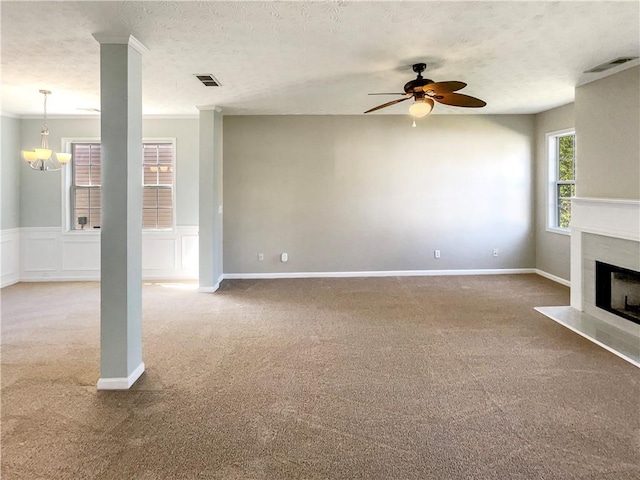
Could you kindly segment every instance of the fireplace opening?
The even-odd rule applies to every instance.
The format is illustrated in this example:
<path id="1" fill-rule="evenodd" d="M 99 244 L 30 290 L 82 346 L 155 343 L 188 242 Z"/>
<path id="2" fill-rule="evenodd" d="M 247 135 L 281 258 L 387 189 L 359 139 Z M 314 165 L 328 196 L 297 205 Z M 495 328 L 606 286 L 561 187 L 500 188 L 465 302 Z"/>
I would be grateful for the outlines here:
<path id="1" fill-rule="evenodd" d="M 596 261 L 596 306 L 631 321 L 640 324 L 640 272 L 635 271 L 601 262 Z"/>

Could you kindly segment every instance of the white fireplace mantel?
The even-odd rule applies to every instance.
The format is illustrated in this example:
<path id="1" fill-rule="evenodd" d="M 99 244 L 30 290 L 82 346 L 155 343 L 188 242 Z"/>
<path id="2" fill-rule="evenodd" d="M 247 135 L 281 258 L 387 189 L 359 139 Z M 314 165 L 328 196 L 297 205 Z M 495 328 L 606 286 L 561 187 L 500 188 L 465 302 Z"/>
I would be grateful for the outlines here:
<path id="1" fill-rule="evenodd" d="M 587 233 L 640 242 L 640 200 L 589 198 L 577 197 L 572 200 L 571 241 L 571 307 L 583 311 L 582 297 L 583 293 L 582 282 L 582 234 Z"/>

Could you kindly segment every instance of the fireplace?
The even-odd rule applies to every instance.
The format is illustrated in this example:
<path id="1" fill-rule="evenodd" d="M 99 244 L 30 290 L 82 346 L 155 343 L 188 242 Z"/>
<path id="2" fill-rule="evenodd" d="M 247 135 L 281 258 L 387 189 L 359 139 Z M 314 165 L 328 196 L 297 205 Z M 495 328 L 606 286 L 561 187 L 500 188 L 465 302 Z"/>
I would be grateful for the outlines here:
<path id="1" fill-rule="evenodd" d="M 640 325 L 640 272 L 598 261 L 595 261 L 595 303 L 597 307 L 636 323 Z"/>
<path id="2" fill-rule="evenodd" d="M 640 368 L 640 200 L 585 198 L 574 198 L 572 202 L 571 235 L 571 307 L 535 307 L 538 311 Z"/>

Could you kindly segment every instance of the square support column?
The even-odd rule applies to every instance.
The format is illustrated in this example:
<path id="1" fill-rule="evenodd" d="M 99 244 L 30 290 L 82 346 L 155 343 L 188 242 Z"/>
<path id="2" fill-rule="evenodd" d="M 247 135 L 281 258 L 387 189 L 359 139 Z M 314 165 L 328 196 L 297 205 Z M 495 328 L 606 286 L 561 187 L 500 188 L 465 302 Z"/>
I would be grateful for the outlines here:
<path id="1" fill-rule="evenodd" d="M 96 388 L 108 390 L 128 389 L 146 369 L 142 359 L 142 277 L 141 247 L 142 235 L 142 115 L 141 58 L 146 48 L 132 36 L 110 36 L 94 34 L 94 38 L 100 43 L 101 119 L 101 346 L 100 377 Z"/>
<path id="2" fill-rule="evenodd" d="M 222 137 L 222 114 L 219 108 L 213 107 L 199 107 L 199 144 L 200 148 L 199 157 L 199 292 L 215 292 L 219 287 L 223 272 L 223 221 L 222 170 L 223 166 Z"/>

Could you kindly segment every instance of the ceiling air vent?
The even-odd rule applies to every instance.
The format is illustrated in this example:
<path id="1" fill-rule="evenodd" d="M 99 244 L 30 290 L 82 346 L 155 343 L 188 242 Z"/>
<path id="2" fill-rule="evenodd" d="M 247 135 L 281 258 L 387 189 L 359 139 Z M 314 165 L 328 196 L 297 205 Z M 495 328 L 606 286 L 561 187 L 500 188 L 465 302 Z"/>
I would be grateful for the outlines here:
<path id="1" fill-rule="evenodd" d="M 639 57 L 621 57 L 614 60 L 601 64 L 586 71 L 583 73 L 594 73 L 601 72 L 636 59 Z"/>
<path id="2" fill-rule="evenodd" d="M 210 87 L 216 87 L 220 86 L 220 84 L 212 75 L 208 74 L 195 74 L 195 75 L 205 86 Z"/>

